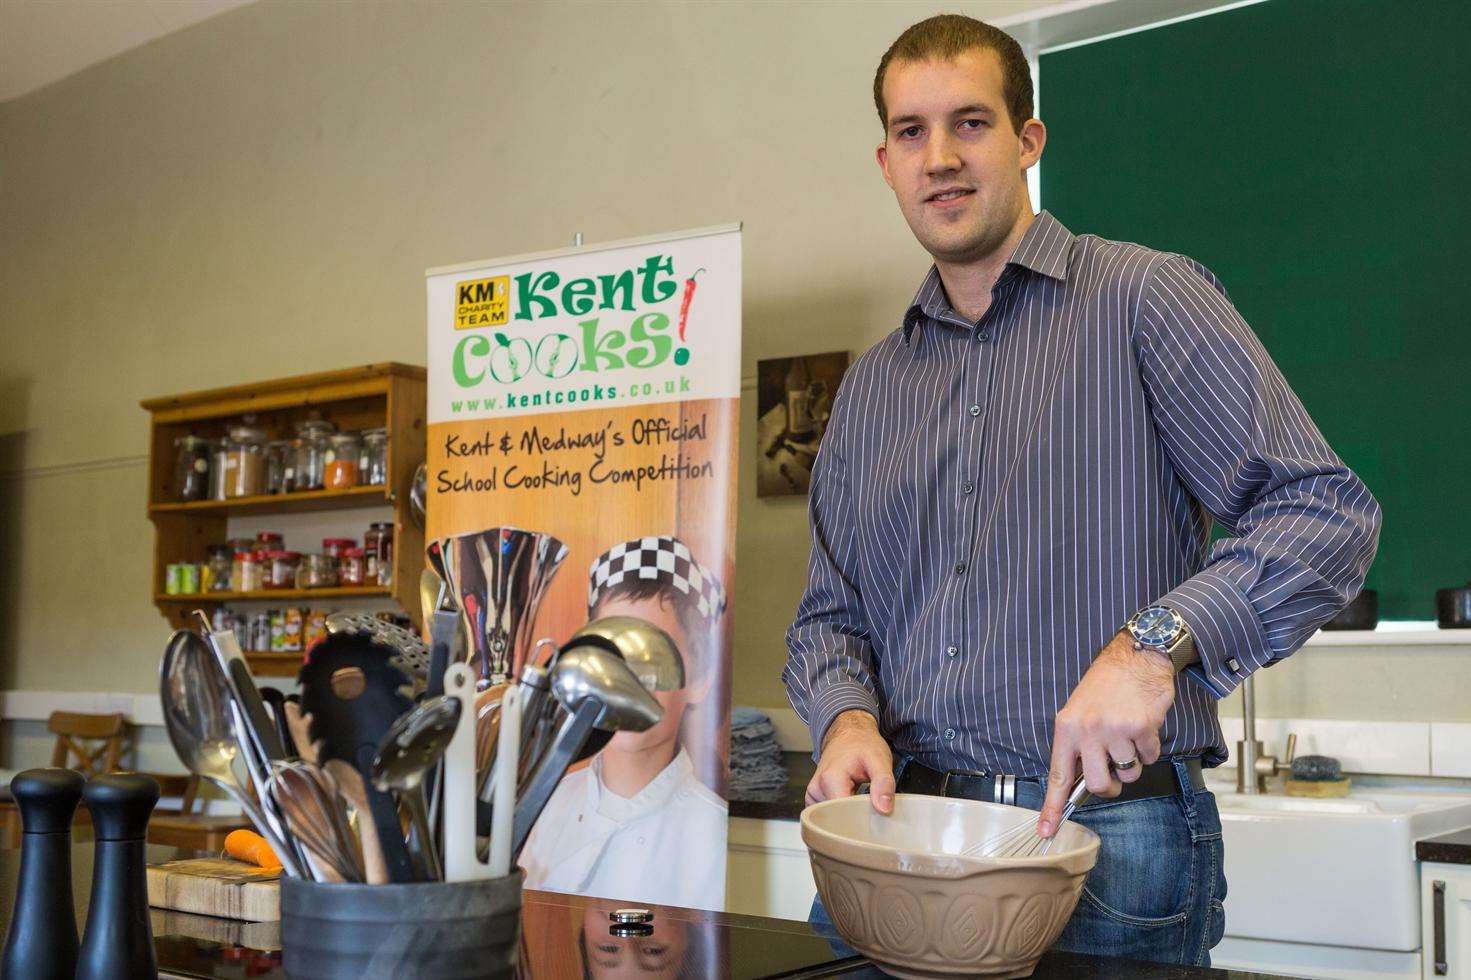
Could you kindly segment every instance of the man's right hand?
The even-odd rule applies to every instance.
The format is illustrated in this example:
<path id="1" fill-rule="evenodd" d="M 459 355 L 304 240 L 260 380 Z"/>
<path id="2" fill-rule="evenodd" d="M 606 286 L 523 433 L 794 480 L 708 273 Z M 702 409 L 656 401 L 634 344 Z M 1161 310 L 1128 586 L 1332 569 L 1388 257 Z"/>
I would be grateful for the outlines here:
<path id="1" fill-rule="evenodd" d="M 896 784 L 893 773 L 892 751 L 879 732 L 875 717 L 866 711 L 850 710 L 841 714 L 833 721 L 825 735 L 817 770 L 806 791 L 806 801 L 808 805 L 827 800 L 851 796 L 862 782 L 870 783 L 870 799 L 876 811 L 886 815 L 891 813 Z"/>

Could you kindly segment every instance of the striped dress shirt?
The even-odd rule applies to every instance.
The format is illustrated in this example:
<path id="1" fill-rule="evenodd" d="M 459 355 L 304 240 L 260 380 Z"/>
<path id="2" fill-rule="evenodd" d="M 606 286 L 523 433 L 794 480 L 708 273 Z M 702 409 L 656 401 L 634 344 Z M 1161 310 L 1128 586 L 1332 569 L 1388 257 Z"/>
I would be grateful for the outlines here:
<path id="1" fill-rule="evenodd" d="M 789 658 L 782 677 L 818 748 L 832 719 L 851 708 L 871 712 L 894 750 L 930 766 L 1038 776 L 1049 768 L 1053 720 L 1097 653 L 1136 610 L 1158 601 L 1181 613 L 1195 639 L 1201 662 L 1180 674 L 1161 734 L 1164 755 L 1199 755 L 1211 766 L 1228 757 L 1215 706 L 1249 673 L 1287 657 L 1359 591 L 1377 546 L 1380 511 L 1370 492 L 1333 452 L 1213 273 L 1187 257 L 1087 235 L 1075 236 L 1045 210 L 1034 219 L 993 289 L 991 306 L 976 324 L 954 312 L 933 267 L 898 328 L 857 360 L 843 380 L 814 470 L 809 507 L 813 537 L 808 584 L 787 637 Z M 1210 544 L 1212 518 L 1230 535 Z"/>

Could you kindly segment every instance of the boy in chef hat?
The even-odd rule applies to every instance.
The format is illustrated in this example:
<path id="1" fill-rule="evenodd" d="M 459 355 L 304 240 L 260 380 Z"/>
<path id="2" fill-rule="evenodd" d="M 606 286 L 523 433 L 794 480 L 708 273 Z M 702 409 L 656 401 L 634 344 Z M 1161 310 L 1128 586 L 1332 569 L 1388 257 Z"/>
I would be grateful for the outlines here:
<path id="1" fill-rule="evenodd" d="M 563 778 L 533 830 L 519 861 L 528 873 L 524 887 L 671 905 L 721 910 L 724 903 L 727 803 L 700 781 L 678 734 L 686 708 L 705 699 L 714 676 L 719 621 L 727 600 L 719 582 L 677 537 L 638 538 L 615 546 L 596 558 L 590 569 L 589 618 L 628 614 L 648 621 L 668 632 L 684 658 L 686 682 L 682 690 L 652 693 L 665 709 L 662 721 L 644 732 L 618 732 L 588 766 Z"/>

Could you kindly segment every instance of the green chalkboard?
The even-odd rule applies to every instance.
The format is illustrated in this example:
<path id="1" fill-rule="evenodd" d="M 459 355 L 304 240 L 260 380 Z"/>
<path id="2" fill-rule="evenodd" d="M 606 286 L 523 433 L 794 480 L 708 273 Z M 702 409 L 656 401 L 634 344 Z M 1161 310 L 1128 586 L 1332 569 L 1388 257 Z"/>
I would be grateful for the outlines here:
<path id="1" fill-rule="evenodd" d="M 1215 271 L 1335 449 L 1368 484 L 1385 510 L 1381 544 L 1367 586 L 1379 590 L 1382 616 L 1393 619 L 1434 619 L 1434 590 L 1471 579 L 1471 276 L 1466 272 L 1471 194 L 1471 3 L 1461 0 L 1271 0 L 1040 56 L 1040 113 L 1050 132 L 1041 168 L 1041 203 L 1073 230 L 1191 255 Z"/>

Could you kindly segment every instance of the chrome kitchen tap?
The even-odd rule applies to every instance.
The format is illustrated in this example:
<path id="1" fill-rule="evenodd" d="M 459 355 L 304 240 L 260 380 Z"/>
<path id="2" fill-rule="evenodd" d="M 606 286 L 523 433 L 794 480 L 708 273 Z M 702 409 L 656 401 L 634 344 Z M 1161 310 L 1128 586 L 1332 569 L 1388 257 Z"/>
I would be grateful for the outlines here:
<path id="1" fill-rule="evenodd" d="M 1256 738 L 1255 723 L 1254 677 L 1248 675 L 1241 684 L 1244 740 L 1236 742 L 1237 780 L 1237 793 L 1252 795 L 1266 793 L 1266 778 L 1289 770 L 1295 754 L 1296 733 L 1288 733 L 1285 760 L 1279 762 L 1275 756 L 1265 755 L 1262 742 Z M 1248 774 L 1254 774 L 1255 778 L 1248 778 Z"/>

